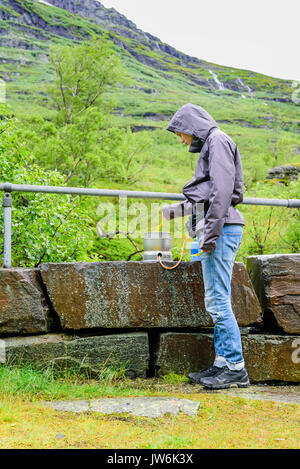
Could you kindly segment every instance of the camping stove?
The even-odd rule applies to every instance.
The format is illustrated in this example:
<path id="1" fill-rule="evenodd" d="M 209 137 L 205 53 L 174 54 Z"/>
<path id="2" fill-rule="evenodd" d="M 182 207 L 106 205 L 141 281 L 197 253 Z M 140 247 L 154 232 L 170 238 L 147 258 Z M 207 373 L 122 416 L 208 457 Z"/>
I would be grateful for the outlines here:
<path id="1" fill-rule="evenodd" d="M 158 255 L 161 254 L 160 260 L 165 261 L 172 261 L 172 251 L 171 253 L 172 241 L 171 234 L 166 232 L 151 232 L 145 234 L 143 240 L 144 253 L 143 256 L 143 261 L 147 262 L 150 261 L 159 261 Z"/>

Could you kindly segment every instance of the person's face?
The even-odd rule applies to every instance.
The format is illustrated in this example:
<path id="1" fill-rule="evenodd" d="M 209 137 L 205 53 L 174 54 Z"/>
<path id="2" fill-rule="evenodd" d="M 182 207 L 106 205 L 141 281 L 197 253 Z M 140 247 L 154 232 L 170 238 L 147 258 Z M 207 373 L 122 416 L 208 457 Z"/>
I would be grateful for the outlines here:
<path id="1" fill-rule="evenodd" d="M 180 137 L 181 143 L 189 146 L 191 145 L 193 140 L 193 136 L 179 132 L 175 131 L 176 135 Z"/>

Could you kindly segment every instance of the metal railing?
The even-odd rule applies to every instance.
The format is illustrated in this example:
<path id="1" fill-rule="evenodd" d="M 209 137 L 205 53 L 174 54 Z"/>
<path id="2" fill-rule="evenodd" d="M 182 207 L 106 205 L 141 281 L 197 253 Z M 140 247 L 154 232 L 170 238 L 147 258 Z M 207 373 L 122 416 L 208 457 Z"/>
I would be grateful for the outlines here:
<path id="1" fill-rule="evenodd" d="M 12 192 L 20 192 L 43 193 L 76 195 L 87 196 L 110 197 L 118 197 L 156 199 L 179 201 L 185 200 L 185 197 L 181 194 L 172 193 L 154 192 L 119 190 L 97 189 L 93 189 L 73 187 L 44 186 L 30 185 L 23 185 L 6 183 L 0 185 L 0 191 L 4 191 L 3 205 L 4 209 L 4 259 L 3 268 L 11 268 L 11 258 L 12 212 Z M 275 206 L 290 208 L 300 208 L 300 199 L 275 199 L 253 198 L 245 198 L 241 204 L 252 205 Z"/>

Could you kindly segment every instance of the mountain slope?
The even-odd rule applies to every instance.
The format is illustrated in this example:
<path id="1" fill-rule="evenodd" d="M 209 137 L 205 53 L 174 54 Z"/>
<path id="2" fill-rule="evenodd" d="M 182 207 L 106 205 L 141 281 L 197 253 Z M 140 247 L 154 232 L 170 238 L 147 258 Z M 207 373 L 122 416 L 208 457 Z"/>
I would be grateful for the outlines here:
<path id="1" fill-rule="evenodd" d="M 171 61 L 182 67 L 191 67 L 192 70 L 197 68 L 203 81 L 197 80 L 200 85 L 220 89 L 229 89 L 246 93 L 251 93 L 251 91 L 266 91 L 262 82 L 262 75 L 250 71 L 246 71 L 217 65 L 189 56 L 178 51 L 174 48 L 162 42 L 156 37 L 137 28 L 135 24 L 119 13 L 114 9 L 107 9 L 98 0 L 84 0 L 80 2 L 73 0 L 49 0 L 48 3 L 84 17 L 89 18 L 106 29 L 116 32 L 121 36 L 133 39 L 151 50 L 159 53 L 163 52 L 169 56 L 164 58 L 165 61 L 170 63 L 170 56 L 173 60 Z M 269 87 L 279 87 L 283 93 L 287 86 L 291 87 L 291 81 L 286 80 L 274 79 L 268 76 Z M 290 99 L 286 96 L 287 101 Z"/>
<path id="2" fill-rule="evenodd" d="M 246 70 L 224 67 L 182 54 L 153 36 L 140 30 L 124 16 L 94 0 L 47 0 L 43 1 L 19 0 L 0 0 L 0 77 L 6 86 L 6 100 L 10 107 L 10 112 L 18 116 L 21 141 L 27 143 L 35 158 L 34 135 L 42 126 L 51 128 L 54 111 L 51 106 L 45 87 L 53 78 L 53 71 L 49 62 L 49 47 L 56 44 L 73 46 L 83 39 L 88 39 L 92 34 L 101 35 L 108 32 L 128 76 L 127 84 L 115 87 L 107 93 L 106 98 L 115 102 L 116 124 L 122 127 L 129 126 L 135 131 L 151 131 L 153 145 L 151 149 L 151 161 L 144 169 L 138 181 L 126 184 L 112 181 L 108 177 L 95 181 L 95 187 L 168 192 L 181 192 L 183 185 L 194 175 L 196 154 L 190 154 L 185 147 L 179 145 L 175 137 L 165 130 L 166 122 L 183 103 L 190 102 L 203 106 L 216 120 L 222 129 L 232 137 L 240 149 L 243 159 L 245 197 L 297 198 L 296 187 L 285 187 L 274 180 L 265 181 L 267 170 L 275 166 L 299 161 L 300 143 L 299 105 L 291 99 L 295 90 L 290 80 L 281 80 Z M 268 252 L 278 252 L 282 243 L 282 233 L 289 232 L 295 211 L 284 209 L 275 209 L 271 219 L 271 208 L 240 206 L 241 210 L 247 221 L 246 234 L 247 243 L 243 244 L 240 260 L 245 260 L 249 254 Z M 120 240 L 98 241 L 97 250 L 106 251 L 109 259 L 120 259 Z M 262 227 L 269 229 L 267 221 L 271 222 L 271 237 L 266 238 Z M 96 201 L 90 202 L 94 217 L 96 212 Z M 45 152 L 45 160 L 36 162 L 43 164 L 49 155 Z"/>
<path id="3" fill-rule="evenodd" d="M 51 111 L 48 107 L 48 99 L 43 86 L 52 79 L 53 73 L 49 64 L 49 47 L 53 44 L 72 44 L 88 37 L 93 33 L 100 35 L 108 31 L 110 39 L 115 43 L 116 51 L 121 57 L 131 81 L 128 86 L 114 91 L 114 97 L 118 104 L 117 114 L 135 130 L 144 129 L 154 129 L 163 125 L 182 103 L 190 101 L 200 104 L 207 108 L 223 126 L 234 124 L 239 127 L 281 130 L 295 133 L 299 133 L 299 107 L 292 100 L 293 89 L 291 81 L 277 79 L 250 71 L 221 66 L 188 56 L 163 43 L 157 38 L 138 29 L 133 23 L 113 9 L 107 9 L 97 0 L 55 0 L 41 1 L 19 0 L 0 0 L 0 77 L 6 82 L 7 102 L 13 105 L 16 113 L 36 110 L 43 115 L 51 118 Z"/>
<path id="4" fill-rule="evenodd" d="M 187 80 L 212 90 L 232 90 L 244 93 L 258 92 L 258 96 L 267 97 L 278 100 L 291 101 L 291 81 L 272 78 L 253 72 L 216 65 L 188 56 L 165 44 L 155 37 L 138 29 L 133 23 L 113 9 L 107 9 L 99 2 L 95 0 L 84 0 L 80 2 L 72 0 L 27 1 L 17 0 L 0 0 L 1 35 L 1 46 L 15 46 L 16 42 L 12 41 L 12 37 L 21 35 L 39 40 L 56 40 L 61 37 L 75 40 L 87 36 L 91 30 L 102 31 L 92 25 L 97 24 L 102 29 L 111 31 L 111 37 L 115 43 L 126 50 L 140 62 L 158 69 L 162 69 L 174 72 L 178 71 L 184 75 Z M 79 21 L 79 17 L 86 19 L 85 23 Z M 24 42 L 20 41 L 19 47 L 24 46 Z"/>

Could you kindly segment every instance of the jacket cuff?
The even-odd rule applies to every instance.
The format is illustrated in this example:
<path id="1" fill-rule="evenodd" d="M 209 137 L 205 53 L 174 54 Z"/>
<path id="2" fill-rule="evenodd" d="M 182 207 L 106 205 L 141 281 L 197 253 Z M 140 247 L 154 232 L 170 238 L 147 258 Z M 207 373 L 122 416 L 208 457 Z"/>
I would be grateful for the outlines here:
<path id="1" fill-rule="evenodd" d="M 192 210 L 192 204 L 186 200 L 183 201 L 178 203 L 172 204 L 167 205 L 162 208 L 162 212 L 164 216 L 167 220 L 171 220 L 178 217 L 183 217 L 190 214 Z"/>
<path id="2" fill-rule="evenodd" d="M 216 248 L 216 243 L 214 242 L 215 243 L 207 244 L 203 244 L 200 249 L 203 250 L 201 249 L 210 250 L 215 250 Z"/>
<path id="3" fill-rule="evenodd" d="M 174 209 L 170 207 L 172 206 L 167 206 L 162 209 L 162 213 L 166 220 L 171 220 L 174 218 L 175 212 L 174 214 Z"/>

